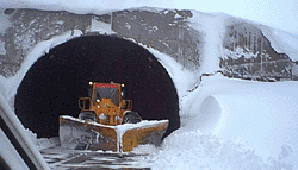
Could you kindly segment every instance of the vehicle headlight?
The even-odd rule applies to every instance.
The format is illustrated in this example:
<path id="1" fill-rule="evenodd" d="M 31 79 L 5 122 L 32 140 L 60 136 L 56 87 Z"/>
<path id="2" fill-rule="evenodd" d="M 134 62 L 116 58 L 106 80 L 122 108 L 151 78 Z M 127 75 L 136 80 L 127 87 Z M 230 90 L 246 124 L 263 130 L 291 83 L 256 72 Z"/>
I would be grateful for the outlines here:
<path id="1" fill-rule="evenodd" d="M 97 98 L 97 102 L 100 102 L 99 98 L 98 100 Z"/>

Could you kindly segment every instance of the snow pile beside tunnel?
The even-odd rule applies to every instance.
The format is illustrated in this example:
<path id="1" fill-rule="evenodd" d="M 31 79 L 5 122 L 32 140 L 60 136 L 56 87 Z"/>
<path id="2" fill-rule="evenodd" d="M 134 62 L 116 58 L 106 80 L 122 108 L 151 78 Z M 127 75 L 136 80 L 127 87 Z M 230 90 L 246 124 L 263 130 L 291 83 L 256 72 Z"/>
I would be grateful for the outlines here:
<path id="1" fill-rule="evenodd" d="M 276 156 L 280 151 L 280 147 L 285 144 L 288 144 L 292 146 L 296 154 L 297 152 L 297 141 L 298 143 L 297 132 L 298 128 L 297 123 L 298 118 L 297 113 L 297 105 L 296 107 L 297 100 L 293 99 L 290 95 L 279 95 L 274 96 L 269 94 L 265 95 L 260 92 L 259 96 L 246 94 L 245 96 L 233 95 L 222 95 L 216 96 L 217 100 L 224 109 L 222 111 L 222 116 L 217 126 L 216 135 L 220 137 L 231 138 L 231 139 L 240 138 L 246 141 L 254 147 L 257 155 L 262 156 L 264 161 L 270 156 Z M 298 160 L 298 156 L 294 156 L 296 160 Z M 240 97 L 242 101 L 239 101 Z M 289 100 L 293 100 L 290 103 Z"/>
<path id="2" fill-rule="evenodd" d="M 293 159 L 291 157 L 293 154 L 291 147 L 288 145 L 283 145 L 278 158 L 270 157 L 268 163 L 264 163 L 261 157 L 256 155 L 255 151 L 249 149 L 248 144 L 243 141 L 224 140 L 212 134 L 204 134 L 197 132 L 186 132 L 182 133 L 172 134 L 165 140 L 161 149 L 151 153 L 152 159 L 154 159 L 154 163 L 150 166 L 152 170 L 157 170 L 161 169 L 168 170 L 178 170 L 182 169 L 189 170 L 195 169 L 210 170 L 223 170 L 221 169 L 237 170 L 241 169 L 246 170 L 266 170 L 277 169 L 279 170 L 284 169 L 288 170 L 292 169 Z"/>
<path id="3" fill-rule="evenodd" d="M 185 132 L 177 134 L 172 134 L 163 142 L 162 150 L 155 152 L 154 156 L 156 160 L 155 164 L 150 167 L 154 170 L 161 169 L 169 170 L 167 169 L 183 169 L 187 170 L 196 169 L 239 169 L 258 169 L 251 166 L 257 166 L 261 164 L 259 158 L 253 157 L 253 153 L 248 150 L 243 149 L 246 148 L 240 144 L 237 145 L 236 143 L 229 141 L 224 141 L 211 134 L 201 134 L 197 132 Z M 162 155 L 167 155 L 166 157 Z"/>
<path id="4" fill-rule="evenodd" d="M 207 133 L 216 131 L 218 129 L 218 125 L 220 120 L 222 116 L 222 109 L 219 103 L 214 96 L 207 96 L 201 105 L 199 105 L 200 100 L 196 100 L 192 103 L 194 104 L 188 107 L 190 107 L 188 113 L 187 113 L 182 116 L 183 118 L 183 123 L 180 130 L 184 132 L 189 132 L 193 131 L 196 132 L 198 131 L 203 133 Z"/>
<path id="5" fill-rule="evenodd" d="M 152 169 L 194 169 L 201 165 L 200 169 L 288 169 L 295 169 L 298 165 L 294 160 L 298 160 L 298 152 L 297 122 L 298 120 L 296 103 L 298 102 L 297 82 L 279 82 L 273 83 L 253 82 L 229 79 L 221 76 L 213 76 L 209 77 L 205 77 L 199 88 L 191 94 L 187 96 L 191 102 L 187 103 L 189 107 L 181 117 L 181 128 L 170 135 L 165 139 L 161 150 L 153 153 L 156 163 L 152 165 Z"/>

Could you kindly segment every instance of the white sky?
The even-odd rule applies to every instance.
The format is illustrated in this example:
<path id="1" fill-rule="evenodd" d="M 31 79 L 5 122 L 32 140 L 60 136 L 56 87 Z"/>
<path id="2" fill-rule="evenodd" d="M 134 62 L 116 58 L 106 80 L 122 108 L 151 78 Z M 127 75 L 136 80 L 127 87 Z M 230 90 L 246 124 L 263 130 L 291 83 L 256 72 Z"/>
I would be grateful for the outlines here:
<path id="1" fill-rule="evenodd" d="M 201 12 L 221 12 L 233 15 L 237 17 L 244 18 L 260 22 L 260 23 L 294 33 L 298 34 L 298 11 L 297 13 L 298 5 L 297 0 L 224 0 L 226 1 L 210 0 L 206 1 L 202 0 L 190 0 L 186 1 L 176 0 L 84 0 L 53 0 L 49 1 L 43 0 L 25 0 L 21 2 L 17 0 L 0 0 L 1 6 L 28 6 L 45 9 L 52 9 L 56 8 L 74 10 L 81 9 L 87 9 L 88 12 L 103 9 L 113 9 L 145 6 L 169 8 L 188 9 L 195 9 Z"/>

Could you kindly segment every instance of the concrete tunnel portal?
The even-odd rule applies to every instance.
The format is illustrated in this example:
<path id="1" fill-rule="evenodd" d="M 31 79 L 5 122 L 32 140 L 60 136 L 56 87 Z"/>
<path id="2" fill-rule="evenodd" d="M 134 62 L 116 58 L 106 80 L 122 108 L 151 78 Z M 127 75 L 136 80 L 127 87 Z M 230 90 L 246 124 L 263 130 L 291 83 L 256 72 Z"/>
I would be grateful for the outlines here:
<path id="1" fill-rule="evenodd" d="M 78 99 L 87 95 L 88 81 L 109 83 L 111 81 L 125 84 L 125 94 L 124 99 L 132 100 L 133 111 L 137 112 L 141 115 L 142 119 L 155 120 L 167 119 L 170 121 L 168 129 L 163 138 L 180 127 L 179 104 L 179 98 L 173 82 L 166 70 L 157 60 L 154 55 L 142 47 L 130 41 L 121 38 L 106 36 L 89 36 L 87 37 L 80 37 L 69 40 L 65 43 L 56 46 L 37 60 L 27 72 L 19 86 L 14 102 L 15 112 L 23 125 L 34 133 L 37 133 L 37 138 L 47 138 L 58 137 L 59 124 L 58 119 L 59 115 L 69 115 L 77 117 L 80 111 Z"/>

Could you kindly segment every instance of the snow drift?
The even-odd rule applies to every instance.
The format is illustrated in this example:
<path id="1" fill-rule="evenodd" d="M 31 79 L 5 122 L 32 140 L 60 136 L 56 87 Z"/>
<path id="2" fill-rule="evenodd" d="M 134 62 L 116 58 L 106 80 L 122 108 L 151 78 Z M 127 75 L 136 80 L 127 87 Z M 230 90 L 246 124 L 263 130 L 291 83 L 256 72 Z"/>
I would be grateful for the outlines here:
<path id="1" fill-rule="evenodd" d="M 288 147 L 289 153 L 293 155 L 286 160 L 298 160 L 297 149 L 298 138 L 297 134 L 298 128 L 297 124 L 298 118 L 297 111 L 298 107 L 296 104 L 298 101 L 297 97 L 298 93 L 297 90 L 298 82 L 282 82 L 268 83 L 252 82 L 240 80 L 232 80 L 218 75 L 213 77 L 204 77 L 200 87 L 195 93 L 190 101 L 193 101 L 188 110 L 181 118 L 182 127 L 178 133 L 211 133 L 218 138 L 234 141 L 243 141 L 248 144 L 247 148 L 255 151 L 255 155 L 261 158 L 265 162 L 271 157 L 277 157 L 282 152 L 281 147 Z M 190 143 L 197 140 L 194 138 L 190 138 Z M 168 141 L 177 141 L 175 138 Z M 292 163 L 297 166 L 297 163 Z"/>

